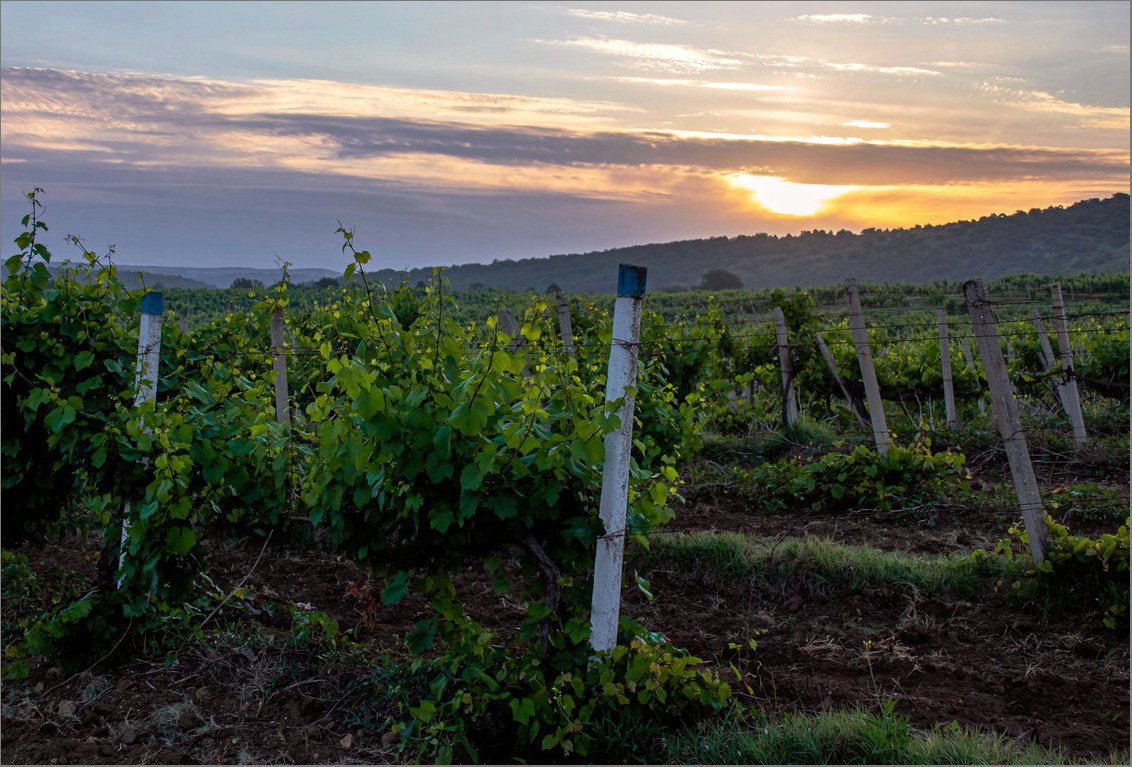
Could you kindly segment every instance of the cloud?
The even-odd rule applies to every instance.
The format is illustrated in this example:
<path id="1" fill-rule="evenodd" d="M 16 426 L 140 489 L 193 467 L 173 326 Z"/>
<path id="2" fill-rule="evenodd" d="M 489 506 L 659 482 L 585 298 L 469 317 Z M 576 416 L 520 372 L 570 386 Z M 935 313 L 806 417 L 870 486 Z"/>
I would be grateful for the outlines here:
<path id="1" fill-rule="evenodd" d="M 861 24 L 880 20 L 870 14 L 860 13 L 839 13 L 837 14 L 810 14 L 798 16 L 797 20 L 802 21 L 820 23 L 850 23 Z"/>
<path id="2" fill-rule="evenodd" d="M 268 248 L 299 264 L 297 249 L 333 246 L 298 230 L 332 224 L 334 216 L 378 227 L 374 211 L 380 211 L 390 252 L 429 263 L 536 254 L 548 247 L 582 249 L 741 231 L 797 231 L 798 214 L 768 213 L 771 196 L 795 195 L 797 212 L 826 199 L 820 217 L 857 205 L 843 220 L 868 222 L 866 200 L 897 199 L 887 210 L 907 215 L 923 209 L 938 217 L 971 208 L 958 202 L 963 189 L 1029 189 L 1028 205 L 1073 202 L 1066 189 L 1115 190 L 1128 187 L 1128 151 L 953 143 L 808 134 L 816 122 L 865 130 L 926 118 L 911 107 L 883 111 L 868 102 L 842 101 L 837 110 L 877 118 L 845 121 L 801 108 L 781 118 L 806 116 L 797 134 L 769 135 L 777 110 L 751 106 L 749 122 L 764 133 L 643 128 L 650 116 L 632 123 L 633 109 L 611 102 L 372 87 L 310 80 L 265 80 L 242 83 L 186 78 L 93 74 L 52 70 L 5 69 L 1 78 L 4 203 L 35 185 L 50 189 L 53 201 L 88 207 L 77 233 L 118 242 L 145 261 L 153 242 L 180 236 L 199 251 L 239 257 L 257 244 L 232 224 L 222 237 L 208 235 L 224 220 L 247 220 L 247 230 L 285 239 L 284 245 Z M 995 100 L 1024 102 L 1019 114 L 1077 120 L 1127 119 L 1127 110 L 1080 112 L 1050 95 L 996 86 Z M 656 78 L 656 82 L 708 89 L 719 80 L 696 78 Z M 518 216 L 524 221 L 501 252 L 497 232 Z M 771 90 L 756 97 L 778 102 L 811 96 Z M 561 235 L 554 246 L 536 246 L 538 227 Z M 148 244 L 133 227 L 138 218 L 152 222 Z M 986 191 L 977 193 L 984 213 L 1000 210 Z M 778 178 L 741 189 L 727 179 Z M 113 234 L 110 210 L 119 210 L 118 226 L 129 231 Z M 946 208 L 919 202 L 925 198 L 952 200 Z M 461 247 L 461 230 L 474 240 Z"/>
<path id="3" fill-rule="evenodd" d="M 621 82 L 668 87 L 696 87 L 723 90 L 750 91 L 755 92 L 790 91 L 797 89 L 789 86 L 741 82 L 718 82 L 698 79 L 656 78 L 623 76 L 610 79 Z"/>
<path id="4" fill-rule="evenodd" d="M 307 81 L 269 81 L 245 84 L 32 70 L 4 70 L 2 131 L 5 157 L 32 160 L 42 151 L 69 154 L 76 163 L 120 163 L 137 167 L 166 168 L 195 166 L 293 171 L 386 180 L 416 187 L 439 185 L 451 190 L 497 188 L 568 190 L 614 197 L 631 193 L 617 187 L 617 172 L 632 175 L 632 184 L 649 186 L 642 172 L 658 177 L 691 173 L 737 173 L 755 168 L 798 184 L 938 184 L 1020 179 L 1107 179 L 1127 183 L 1128 152 L 947 144 L 922 141 L 870 141 L 844 136 L 774 136 L 696 131 L 624 129 L 590 121 L 617 110 L 613 104 L 408 90 L 363 88 Z M 1078 114 L 1073 105 L 1030 93 L 1029 107 Z M 1091 108 L 1079 112 L 1091 119 L 1127 118 L 1127 110 Z M 845 125 L 860 128 L 886 127 L 884 123 L 858 120 Z M 1000 88 L 1002 97 L 1020 98 Z"/>
<path id="5" fill-rule="evenodd" d="M 622 23 L 637 23 L 670 25 L 688 23 L 684 20 L 647 13 L 643 14 L 621 11 L 611 12 L 571 8 L 566 10 L 567 14 L 583 18 Z"/>
<path id="6" fill-rule="evenodd" d="M 960 25 L 991 24 L 1006 23 L 1006 20 L 992 17 L 981 18 L 965 17 L 954 18 L 942 17 L 924 17 L 916 20 L 926 25 L 932 25 L 951 24 Z"/>
<path id="7" fill-rule="evenodd" d="M 942 25 L 965 25 L 999 23 L 1005 23 L 1004 19 L 989 17 L 980 18 L 972 17 L 960 17 L 956 18 L 927 16 L 923 17 L 909 17 L 875 16 L 864 13 L 837 13 L 833 14 L 809 14 L 798 16 L 795 20 L 805 22 L 824 24 L 902 24 L 909 23 L 929 26 Z"/>
<path id="8" fill-rule="evenodd" d="M 1104 107 L 1067 101 L 1044 91 L 1009 88 L 984 82 L 979 89 L 1000 103 L 1024 110 L 1081 119 L 1085 121 L 1082 125 L 1127 130 L 1130 124 L 1129 119 L 1130 111 L 1128 107 Z M 1001 82 L 1026 82 L 1019 78 L 1003 78 L 995 78 Z"/>
<path id="9" fill-rule="evenodd" d="M 940 76 L 941 72 L 915 67 L 887 67 L 855 63 L 845 63 L 823 62 L 823 66 L 840 71 L 855 72 L 862 72 L 903 76 Z"/>
<path id="10" fill-rule="evenodd" d="M 703 87 L 715 89 L 749 91 L 771 91 L 794 90 L 792 87 L 786 86 L 739 82 L 707 82 L 701 84 Z"/>
<path id="11" fill-rule="evenodd" d="M 642 43 L 619 39 L 585 37 L 573 40 L 550 41 L 544 40 L 537 41 L 547 44 L 588 49 L 620 59 L 628 66 L 649 70 L 689 73 L 739 68 L 745 62 L 734 54 L 713 50 L 702 50 L 688 45 L 652 43 Z"/>

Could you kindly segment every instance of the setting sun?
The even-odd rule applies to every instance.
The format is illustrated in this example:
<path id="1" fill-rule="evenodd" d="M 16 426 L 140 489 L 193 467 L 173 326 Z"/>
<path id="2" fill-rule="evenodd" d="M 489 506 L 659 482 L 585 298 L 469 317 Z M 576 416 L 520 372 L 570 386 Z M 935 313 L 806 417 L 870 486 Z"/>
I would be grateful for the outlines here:
<path id="1" fill-rule="evenodd" d="M 785 215 L 802 216 L 814 215 L 823 209 L 827 203 L 845 193 L 860 188 L 856 186 L 805 184 L 789 182 L 780 177 L 754 176 L 746 174 L 732 174 L 727 177 L 729 182 L 733 185 L 750 191 L 755 202 L 760 206 L 772 212 Z"/>

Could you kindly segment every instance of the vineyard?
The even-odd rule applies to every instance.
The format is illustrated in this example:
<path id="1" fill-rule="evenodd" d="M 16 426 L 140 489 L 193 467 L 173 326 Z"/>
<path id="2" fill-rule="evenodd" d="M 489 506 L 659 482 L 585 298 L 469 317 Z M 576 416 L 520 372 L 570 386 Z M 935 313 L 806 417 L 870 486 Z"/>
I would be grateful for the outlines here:
<path id="1" fill-rule="evenodd" d="M 642 293 L 638 338 L 625 338 L 621 298 L 450 290 L 440 269 L 429 283 L 382 285 L 366 275 L 373 259 L 346 227 L 338 230 L 349 262 L 340 285 L 277 285 L 219 291 L 126 289 L 111 262 L 70 237 L 82 258 L 52 276 L 37 189 L 3 279 L 3 750 L 7 763 L 667 762 L 686 763 L 1127 763 L 1129 734 L 1129 275 L 1004 278 L 989 284 L 845 285 L 781 291 Z M 605 564 L 597 552 L 624 547 L 615 648 L 594 650 L 596 588 Z M 605 522 L 613 438 L 627 433 L 623 525 Z M 612 355 L 630 353 L 633 377 L 618 391 Z"/>

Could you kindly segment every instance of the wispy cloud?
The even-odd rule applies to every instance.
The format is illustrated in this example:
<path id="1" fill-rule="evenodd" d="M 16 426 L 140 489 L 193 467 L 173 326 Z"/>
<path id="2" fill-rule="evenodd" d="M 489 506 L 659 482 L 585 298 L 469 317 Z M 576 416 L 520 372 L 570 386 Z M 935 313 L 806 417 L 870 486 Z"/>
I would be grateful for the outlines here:
<path id="1" fill-rule="evenodd" d="M 648 13 L 641 14 L 624 11 L 600 11 L 583 9 L 569 8 L 566 13 L 573 16 L 584 18 L 622 23 L 660 24 L 665 25 L 686 24 L 684 20 Z"/>
<path id="2" fill-rule="evenodd" d="M 798 16 L 797 20 L 801 21 L 819 23 L 848 23 L 861 24 L 880 19 L 869 14 L 861 13 L 838 13 L 836 14 L 809 14 Z"/>
<path id="3" fill-rule="evenodd" d="M 996 23 L 1005 23 L 1004 19 L 989 17 L 935 17 L 931 16 L 914 17 L 877 16 L 864 13 L 837 13 L 833 14 L 805 14 L 794 18 L 798 21 L 822 24 L 915 24 L 931 26 L 940 25 L 966 25 Z"/>
<path id="4" fill-rule="evenodd" d="M 901 76 L 941 76 L 941 72 L 916 67 L 894 66 L 879 66 L 860 63 L 847 63 L 823 62 L 823 66 L 834 70 L 852 72 L 860 72 Z"/>
<path id="5" fill-rule="evenodd" d="M 1076 118 L 1087 121 L 1082 125 L 1127 130 L 1130 124 L 1130 111 L 1128 107 L 1104 107 L 1067 101 L 1047 92 L 1006 87 L 985 83 L 980 86 L 981 90 L 999 102 L 1018 109 Z M 1000 81 L 1026 82 L 1019 78 L 996 78 Z"/>
<path id="6" fill-rule="evenodd" d="M 843 126 L 848 127 L 853 127 L 871 129 L 879 129 L 891 127 L 889 122 L 876 122 L 856 119 L 848 122 L 842 123 Z"/>
<path id="7" fill-rule="evenodd" d="M 786 91 L 796 90 L 792 86 L 788 86 L 745 82 L 722 82 L 697 79 L 663 78 L 656 78 L 623 76 L 623 77 L 610 78 L 620 82 L 667 87 L 693 87 L 726 90 L 761 92 Z"/>
<path id="8" fill-rule="evenodd" d="M 787 86 L 740 82 L 707 82 L 702 84 L 702 87 L 725 90 L 752 91 L 760 92 L 763 91 L 775 91 L 794 90 L 794 88 Z"/>
<path id="9" fill-rule="evenodd" d="M 917 20 L 926 25 L 940 25 L 944 24 L 965 25 L 988 24 L 995 24 L 1006 23 L 1006 20 L 992 17 L 981 18 L 967 17 L 952 18 L 944 17 L 925 17 Z"/>
<path id="10" fill-rule="evenodd" d="M 685 73 L 732 69 L 740 67 L 745 61 L 733 54 L 715 50 L 704 50 L 685 45 L 653 43 L 642 43 L 620 39 L 586 37 L 573 40 L 541 41 L 547 44 L 588 49 L 620 59 L 628 66 L 649 70 Z"/>

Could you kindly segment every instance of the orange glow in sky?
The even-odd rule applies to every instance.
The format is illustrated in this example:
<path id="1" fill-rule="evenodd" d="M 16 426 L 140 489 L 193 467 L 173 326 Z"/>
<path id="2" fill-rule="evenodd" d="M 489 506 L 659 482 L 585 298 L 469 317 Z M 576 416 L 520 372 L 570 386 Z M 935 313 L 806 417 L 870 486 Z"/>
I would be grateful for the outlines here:
<path id="1" fill-rule="evenodd" d="M 734 174 L 726 177 L 729 182 L 752 193 L 752 200 L 761 207 L 776 213 L 801 217 L 812 216 L 826 208 L 829 204 L 845 193 L 860 188 L 853 186 L 806 184 L 793 183 L 777 177 L 755 176 L 743 174 Z"/>

